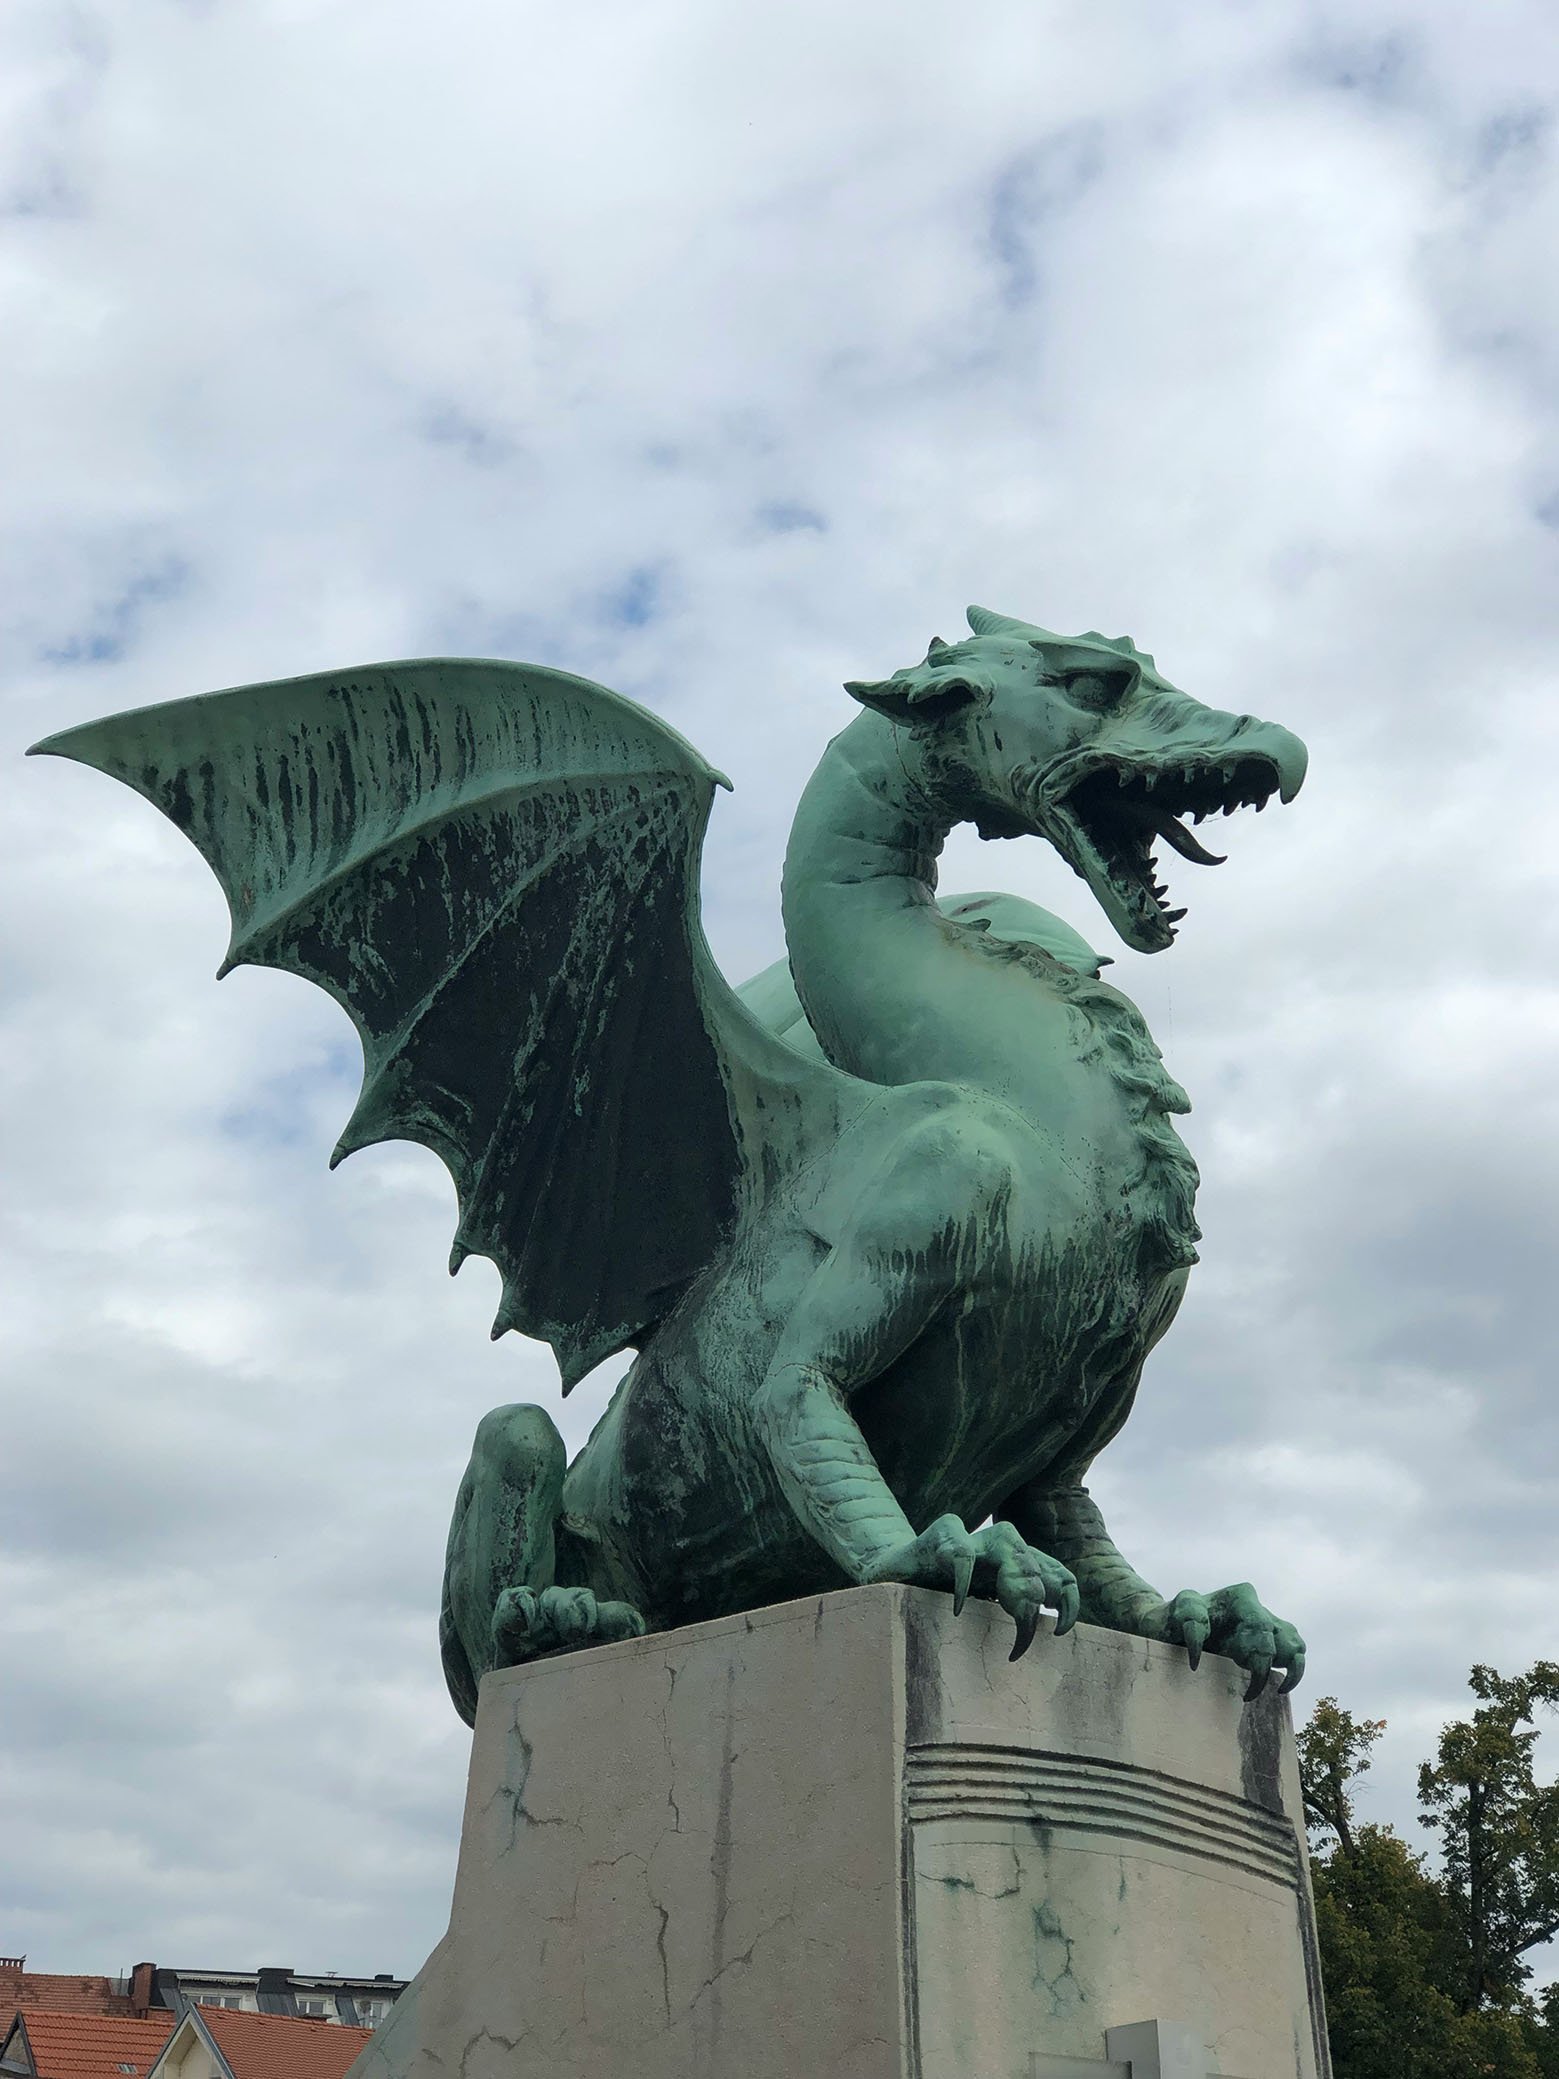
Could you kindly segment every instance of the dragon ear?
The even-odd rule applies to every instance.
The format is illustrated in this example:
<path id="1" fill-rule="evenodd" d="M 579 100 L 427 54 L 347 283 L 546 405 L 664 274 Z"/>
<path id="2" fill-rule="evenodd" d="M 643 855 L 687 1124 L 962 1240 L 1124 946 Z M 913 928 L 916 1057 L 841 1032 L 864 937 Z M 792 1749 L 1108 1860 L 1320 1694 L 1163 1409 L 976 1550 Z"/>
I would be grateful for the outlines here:
<path id="1" fill-rule="evenodd" d="M 988 696 L 989 688 L 977 679 L 961 675 L 937 676 L 925 670 L 897 674 L 883 682 L 849 681 L 844 688 L 856 700 L 898 725 L 918 728 L 930 726 Z"/>

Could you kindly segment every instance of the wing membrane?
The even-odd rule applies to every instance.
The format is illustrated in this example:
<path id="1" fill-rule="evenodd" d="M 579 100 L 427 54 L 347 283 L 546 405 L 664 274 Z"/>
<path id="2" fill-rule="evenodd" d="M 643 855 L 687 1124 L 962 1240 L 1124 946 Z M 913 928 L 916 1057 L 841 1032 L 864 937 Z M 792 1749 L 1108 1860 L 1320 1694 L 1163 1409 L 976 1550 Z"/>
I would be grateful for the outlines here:
<path id="1" fill-rule="evenodd" d="M 65 732 L 36 747 L 104 770 L 148 797 L 198 846 L 227 894 L 233 930 L 223 973 L 244 962 L 281 968 L 324 987 L 353 1017 L 365 1054 L 363 1090 L 333 1159 L 380 1140 L 406 1137 L 434 1149 L 453 1175 L 461 1208 L 451 1268 L 471 1252 L 491 1257 L 505 1280 L 495 1335 L 514 1327 L 552 1342 L 567 1386 L 611 1352 L 644 1337 L 720 1247 L 749 1177 L 772 1165 L 773 1137 L 800 1133 L 809 1095 L 846 1080 L 797 1059 L 759 1030 L 713 968 L 698 925 L 696 872 L 717 773 L 655 716 L 587 681 L 533 666 L 431 659 L 255 686 L 141 710 Z"/>

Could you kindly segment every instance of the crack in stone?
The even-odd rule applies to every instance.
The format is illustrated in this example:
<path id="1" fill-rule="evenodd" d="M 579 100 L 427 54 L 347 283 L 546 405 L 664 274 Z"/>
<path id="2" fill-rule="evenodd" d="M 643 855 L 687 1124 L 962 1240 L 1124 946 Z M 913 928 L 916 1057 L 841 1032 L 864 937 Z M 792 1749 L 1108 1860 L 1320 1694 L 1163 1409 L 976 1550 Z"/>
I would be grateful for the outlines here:
<path id="1" fill-rule="evenodd" d="M 1087 1998 L 1073 1971 L 1073 1939 L 1067 1935 L 1053 1907 L 1047 1901 L 1033 1908 L 1033 1921 L 1036 1944 L 1036 1960 L 1033 1985 L 1049 1997 L 1051 2017 L 1058 2017 L 1086 2004 Z M 1057 1944 L 1065 1955 L 1060 1970 L 1047 1971 L 1045 1950 Z"/>
<path id="2" fill-rule="evenodd" d="M 501 2049 L 512 2054 L 520 2048 L 524 2041 L 524 2036 L 509 2039 L 484 2026 L 475 2032 L 467 2041 L 460 2054 L 459 2079 L 468 2079 L 468 2063 L 480 2044 L 484 2042 L 495 2044 Z"/>
<path id="3" fill-rule="evenodd" d="M 794 1920 L 794 1910 L 788 1910 L 758 1931 L 745 1950 L 722 1961 L 717 1969 L 701 1983 L 689 2007 L 689 2013 L 695 2011 L 706 1993 L 718 1993 L 720 1982 L 727 1974 L 738 1967 L 749 1967 L 758 1946 L 769 1936 Z"/>
<path id="4" fill-rule="evenodd" d="M 944 1890 L 964 1892 L 994 1902 L 1017 1896 L 1022 1890 L 1022 1869 L 1020 1856 L 1016 1847 L 1008 1843 L 1004 1851 L 1012 1860 L 1012 1881 L 995 1890 L 988 1889 L 973 1876 L 948 1874 L 931 1877 L 925 1880 L 940 1885 Z"/>
<path id="5" fill-rule="evenodd" d="M 660 1922 L 656 1937 L 656 1944 L 661 1968 L 664 2012 L 668 2028 L 671 2020 L 671 2009 L 669 1979 L 669 1963 L 666 1945 L 666 1934 L 670 1918 L 669 1910 L 651 1895 L 651 1902 L 658 1914 Z"/>
<path id="6" fill-rule="evenodd" d="M 678 1669 L 668 1661 L 664 1668 L 669 1682 L 667 1696 L 660 1714 L 660 1721 L 667 1773 L 666 1797 L 673 1816 L 672 1833 L 682 1832 L 680 1807 L 675 1795 L 675 1763 L 669 1721 L 674 1698 Z"/>
<path id="7" fill-rule="evenodd" d="M 718 1987 L 725 1967 L 724 1948 L 732 1849 L 732 1807 L 734 1792 L 734 1765 L 738 1755 L 734 1745 L 734 1697 L 735 1663 L 726 1668 L 724 1724 L 716 1822 L 710 1862 L 714 1888 L 712 1935 L 712 1967 L 704 1988 Z M 712 2026 L 716 2041 L 719 2035 L 719 2001 L 717 1992 Z"/>
<path id="8" fill-rule="evenodd" d="M 581 1831 L 580 1822 L 566 1817 L 541 1818 L 530 1811 L 523 1800 L 533 1761 L 533 1746 L 521 1729 L 517 1710 L 505 1740 L 510 1760 L 504 1777 L 482 1807 L 484 1820 L 497 1803 L 508 1807 L 509 1837 L 501 1853 L 512 1853 L 517 1845 L 521 1820 L 530 1829 L 561 1827 Z"/>

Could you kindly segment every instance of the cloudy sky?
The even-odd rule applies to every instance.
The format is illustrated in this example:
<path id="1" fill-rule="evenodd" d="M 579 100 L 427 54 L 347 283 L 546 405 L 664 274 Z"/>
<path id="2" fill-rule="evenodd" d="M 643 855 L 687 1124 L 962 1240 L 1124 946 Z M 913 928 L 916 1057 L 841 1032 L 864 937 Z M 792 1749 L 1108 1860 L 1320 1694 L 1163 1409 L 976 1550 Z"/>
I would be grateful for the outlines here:
<path id="1" fill-rule="evenodd" d="M 475 1420 L 501 1400 L 557 1402 L 546 1350 L 487 1338 L 497 1274 L 444 1275 L 453 1191 L 431 1154 L 392 1146 L 324 1167 L 356 1092 L 357 1044 L 342 1013 L 297 980 L 248 968 L 213 987 L 227 922 L 211 875 L 149 806 L 84 769 L 19 759 L 35 737 L 96 714 L 236 683 L 401 656 L 469 652 L 559 663 L 649 703 L 730 774 L 705 863 L 711 938 L 734 977 L 779 954 L 778 869 L 795 794 L 849 707 L 839 682 L 911 661 L 975 599 L 1060 629 L 1129 630 L 1188 691 L 1295 727 L 1312 746 L 1311 781 L 1292 810 L 1229 824 L 1231 865 L 1174 879 L 1193 912 L 1171 954 L 1117 961 L 1197 1107 L 1186 1131 L 1203 1168 L 1204 1267 L 1096 1484 L 1121 1543 L 1166 1591 L 1250 1577 L 1311 1639 L 1310 1689 L 1390 1720 L 1369 1809 L 1412 1828 L 1411 1772 L 1479 1657 L 1509 1670 L 1555 1647 L 1554 1179 L 1559 1173 L 1559 915 L 1550 860 L 1559 623 L 1559 218 L 1552 11 L 1539 0 L 1196 0 L 800 0 L 764 9 L 713 1 L 11 0 L 0 23 L 3 806 L 4 1414 L 0 1432 L 0 1947 L 57 1970 L 160 1962 L 410 1972 L 443 1930 L 468 1742 L 443 1694 L 433 1631 L 447 1513 Z M 966 832 L 949 847 L 945 887 L 1010 886 L 1107 935 L 1083 888 L 1036 844 L 983 848 Z M 567 1404 L 573 1442 L 602 1403 L 611 1369 Z"/>

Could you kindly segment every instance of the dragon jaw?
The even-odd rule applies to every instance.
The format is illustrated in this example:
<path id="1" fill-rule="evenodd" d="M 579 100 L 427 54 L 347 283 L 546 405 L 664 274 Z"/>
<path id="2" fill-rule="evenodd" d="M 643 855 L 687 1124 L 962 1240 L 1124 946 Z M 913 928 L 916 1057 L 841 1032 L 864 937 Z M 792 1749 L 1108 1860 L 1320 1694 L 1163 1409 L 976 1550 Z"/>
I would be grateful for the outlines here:
<path id="1" fill-rule="evenodd" d="M 1287 732 L 1263 723 L 1250 727 L 1273 742 L 1166 753 L 1161 759 L 1133 757 L 1101 747 L 1063 757 L 1043 770 L 1014 774 L 1014 784 L 1038 833 L 1046 837 L 1088 885 L 1123 941 L 1144 954 L 1164 950 L 1173 943 L 1185 907 L 1170 908 L 1154 847 L 1161 842 L 1198 865 L 1221 865 L 1222 857 L 1205 849 L 1184 823 L 1252 804 L 1259 812 L 1275 792 L 1285 804 L 1296 794 L 1304 773 L 1303 747 Z"/>

